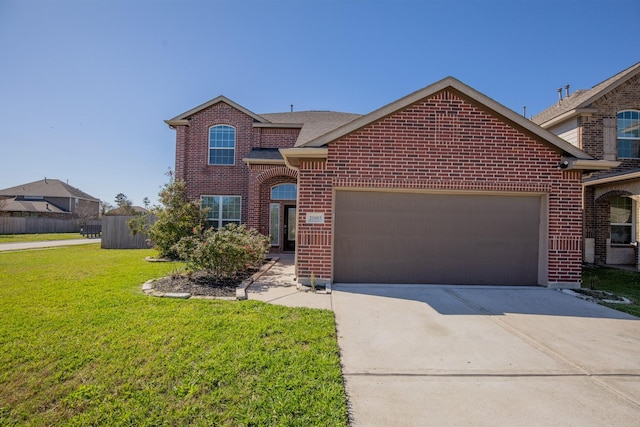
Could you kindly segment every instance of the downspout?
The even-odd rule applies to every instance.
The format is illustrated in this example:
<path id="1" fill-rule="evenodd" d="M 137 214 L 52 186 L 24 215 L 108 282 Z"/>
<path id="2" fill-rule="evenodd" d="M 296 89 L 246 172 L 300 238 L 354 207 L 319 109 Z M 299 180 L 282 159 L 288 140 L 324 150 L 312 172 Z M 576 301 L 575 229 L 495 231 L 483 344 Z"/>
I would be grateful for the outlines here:
<path id="1" fill-rule="evenodd" d="M 298 220 L 299 216 L 299 212 L 300 174 L 300 169 L 292 165 L 289 160 L 286 156 L 282 156 L 287 167 L 296 171 L 297 173 L 297 178 L 296 205 L 296 241 L 294 255 L 294 273 L 297 281 L 298 275 L 298 265 L 297 261 L 299 244 L 298 245 L 299 227 Z"/>

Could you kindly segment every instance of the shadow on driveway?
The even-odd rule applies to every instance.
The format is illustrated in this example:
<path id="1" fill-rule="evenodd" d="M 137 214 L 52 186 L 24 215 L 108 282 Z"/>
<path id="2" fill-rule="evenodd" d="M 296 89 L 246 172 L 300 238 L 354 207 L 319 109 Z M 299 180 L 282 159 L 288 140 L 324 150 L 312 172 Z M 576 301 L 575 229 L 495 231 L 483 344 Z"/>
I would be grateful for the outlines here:
<path id="1" fill-rule="evenodd" d="M 425 303 L 442 315 L 485 315 L 500 316 L 508 313 L 519 314 L 597 318 L 640 320 L 633 316 L 565 294 L 557 290 L 540 287 L 503 287 L 444 285 L 395 285 L 373 284 L 334 284 L 333 289 L 342 292 L 415 301 Z"/>

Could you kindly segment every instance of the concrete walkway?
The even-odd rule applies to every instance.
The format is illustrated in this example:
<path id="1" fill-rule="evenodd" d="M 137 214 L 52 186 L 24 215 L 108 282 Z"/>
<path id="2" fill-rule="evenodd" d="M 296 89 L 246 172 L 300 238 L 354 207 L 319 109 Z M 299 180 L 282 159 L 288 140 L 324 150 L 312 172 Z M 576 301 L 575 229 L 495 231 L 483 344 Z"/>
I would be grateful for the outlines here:
<path id="1" fill-rule="evenodd" d="M 82 238 L 80 239 L 59 240 L 53 241 L 25 242 L 23 243 L 0 243 L 0 251 L 13 251 L 44 248 L 61 246 L 82 245 L 87 244 L 98 243 L 102 242 L 100 238 Z"/>
<path id="2" fill-rule="evenodd" d="M 343 373 L 348 397 L 351 423 L 355 426 L 503 426 L 623 426 L 640 425 L 640 319 L 552 290 L 543 288 L 416 285 L 334 285 L 332 295 L 296 291 L 293 257 L 285 255 L 271 270 L 249 288 L 248 298 L 290 306 L 332 309 L 335 313 Z"/>
<path id="3" fill-rule="evenodd" d="M 247 289 L 247 298 L 250 300 L 257 300 L 269 303 L 294 307 L 305 307 L 331 310 L 331 294 L 323 293 L 304 292 L 297 290 L 294 263 L 294 258 L 293 254 L 273 254 L 280 259 L 271 269 L 255 282 Z"/>

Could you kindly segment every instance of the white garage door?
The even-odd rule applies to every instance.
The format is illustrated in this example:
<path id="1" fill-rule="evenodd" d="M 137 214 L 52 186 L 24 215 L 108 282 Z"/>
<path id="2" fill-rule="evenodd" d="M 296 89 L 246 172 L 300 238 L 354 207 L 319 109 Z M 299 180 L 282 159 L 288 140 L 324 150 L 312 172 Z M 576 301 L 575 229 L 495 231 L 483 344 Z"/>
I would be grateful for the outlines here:
<path id="1" fill-rule="evenodd" d="M 438 284 L 538 285 L 538 269 L 541 211 L 541 197 L 536 195 L 425 194 L 371 191 L 337 191 L 335 203 L 334 268 L 334 283 L 413 283 Z"/>

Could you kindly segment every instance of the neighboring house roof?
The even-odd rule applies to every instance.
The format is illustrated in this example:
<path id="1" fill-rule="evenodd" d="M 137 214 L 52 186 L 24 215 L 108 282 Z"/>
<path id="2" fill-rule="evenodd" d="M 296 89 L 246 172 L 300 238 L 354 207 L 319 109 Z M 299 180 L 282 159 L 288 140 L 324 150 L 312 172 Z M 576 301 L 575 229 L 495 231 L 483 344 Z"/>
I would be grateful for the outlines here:
<path id="1" fill-rule="evenodd" d="M 6 199 L 4 202 L 0 203 L 0 210 L 7 212 L 21 212 L 44 213 L 69 213 L 45 201 L 18 200 L 14 199 Z"/>
<path id="2" fill-rule="evenodd" d="M 561 138 L 533 123 L 521 115 L 502 105 L 452 77 L 448 77 L 415 92 L 329 132 L 305 143 L 302 147 L 322 147 L 329 143 L 345 136 L 365 126 L 390 115 L 411 105 L 444 90 L 452 90 L 473 103 L 491 111 L 502 119 L 550 144 L 554 148 L 563 154 L 569 155 L 578 159 L 589 160 L 595 160 L 594 158 Z"/>
<path id="3" fill-rule="evenodd" d="M 604 95 L 612 91 L 633 76 L 640 74 L 640 62 L 634 65 L 587 90 L 578 90 L 562 100 L 538 114 L 530 119 L 535 123 L 543 126 L 555 118 L 561 118 L 566 119 L 582 112 L 590 107 L 592 103 Z"/>
<path id="4" fill-rule="evenodd" d="M 62 181 L 55 179 L 46 179 L 0 190 L 0 196 L 4 196 L 15 197 L 20 196 L 43 197 L 53 197 L 76 198 L 99 202 L 98 199 Z"/>

